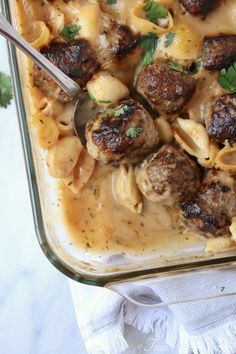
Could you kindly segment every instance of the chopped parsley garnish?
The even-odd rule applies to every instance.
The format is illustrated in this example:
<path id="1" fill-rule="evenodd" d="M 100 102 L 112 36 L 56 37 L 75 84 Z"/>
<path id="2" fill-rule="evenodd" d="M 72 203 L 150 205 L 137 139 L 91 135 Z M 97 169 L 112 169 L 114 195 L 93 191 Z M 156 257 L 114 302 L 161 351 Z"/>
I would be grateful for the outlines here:
<path id="1" fill-rule="evenodd" d="M 108 4 L 112 4 L 110 5 L 115 4 L 117 3 L 117 0 L 107 0 L 106 3 Z"/>
<path id="2" fill-rule="evenodd" d="M 73 38 L 79 34 L 79 32 L 80 28 L 82 27 L 76 24 L 74 24 L 69 26 L 64 26 L 64 27 L 60 33 L 60 36 L 65 40 L 70 40 L 75 39 Z"/>
<path id="3" fill-rule="evenodd" d="M 194 74 L 198 73 L 199 69 L 201 68 L 202 64 L 200 60 L 193 62 L 189 69 L 190 73 Z"/>
<path id="4" fill-rule="evenodd" d="M 97 100 L 88 90 L 88 95 L 92 101 L 93 100 L 95 103 L 100 104 L 107 104 L 112 102 L 109 100 Z"/>
<path id="5" fill-rule="evenodd" d="M 227 90 L 232 93 L 235 93 L 236 91 L 236 62 L 233 64 L 228 68 L 224 68 L 220 71 L 220 75 L 218 79 L 218 81 L 221 87 Z"/>
<path id="6" fill-rule="evenodd" d="M 0 72 L 0 107 L 6 108 L 9 105 L 12 98 L 12 86 L 10 77 L 8 76 L 2 72 Z"/>
<path id="7" fill-rule="evenodd" d="M 165 38 L 164 47 L 167 48 L 172 44 L 175 36 L 176 35 L 172 32 L 170 32 L 166 34 Z"/>
<path id="8" fill-rule="evenodd" d="M 132 127 L 128 129 L 127 129 L 125 133 L 126 136 L 131 138 L 135 138 L 140 135 L 143 131 L 143 129 L 138 127 Z"/>
<path id="9" fill-rule="evenodd" d="M 170 62 L 168 66 L 171 70 L 186 74 L 188 74 L 189 73 L 187 69 L 181 64 Z"/>
<path id="10" fill-rule="evenodd" d="M 153 60 L 153 56 L 157 46 L 159 38 L 153 33 L 151 32 L 146 35 L 143 35 L 141 39 L 141 43 L 140 45 L 143 50 L 142 58 L 142 62 L 144 66 L 146 66 L 152 64 Z"/>
<path id="11" fill-rule="evenodd" d="M 105 111 L 105 114 L 111 117 L 114 116 L 114 117 L 118 117 L 124 114 L 127 109 L 129 108 L 128 105 L 125 105 L 117 109 L 107 109 L 109 110 Z"/>
<path id="12" fill-rule="evenodd" d="M 157 23 L 158 19 L 162 19 L 167 17 L 168 15 L 168 11 L 164 6 L 153 0 L 150 0 L 145 4 L 143 8 L 146 14 L 147 19 L 152 22 L 155 23 Z"/>

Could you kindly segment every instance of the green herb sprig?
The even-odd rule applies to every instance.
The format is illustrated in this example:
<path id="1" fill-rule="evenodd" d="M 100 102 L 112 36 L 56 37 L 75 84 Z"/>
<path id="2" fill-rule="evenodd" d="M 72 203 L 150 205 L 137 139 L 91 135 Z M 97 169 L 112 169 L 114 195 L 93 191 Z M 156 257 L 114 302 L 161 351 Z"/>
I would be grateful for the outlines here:
<path id="1" fill-rule="evenodd" d="M 190 72 L 181 64 L 170 62 L 168 65 L 169 69 L 171 69 L 171 70 L 186 74 L 187 74 Z"/>
<path id="2" fill-rule="evenodd" d="M 220 75 L 219 76 L 218 81 L 221 87 L 227 90 L 232 93 L 235 93 L 236 91 L 236 63 L 235 61 L 228 69 L 224 68 L 220 71 Z"/>
<path id="3" fill-rule="evenodd" d="M 123 105 L 123 106 L 117 109 L 114 108 L 113 110 L 112 108 L 105 111 L 105 114 L 109 116 L 110 117 L 115 116 L 113 117 L 118 117 L 124 114 L 126 110 L 127 111 L 129 109 L 128 105 Z"/>
<path id="4" fill-rule="evenodd" d="M 13 97 L 12 92 L 12 85 L 10 76 L 8 76 L 5 74 L 6 73 L 0 72 L 0 107 L 7 108 L 8 104 L 9 105 L 12 98 Z"/>
<path id="5" fill-rule="evenodd" d="M 128 128 L 125 133 L 126 136 L 131 138 L 135 138 L 141 134 L 142 132 L 143 134 L 143 129 L 139 127 L 130 127 L 132 128 Z"/>
<path id="6" fill-rule="evenodd" d="M 172 44 L 175 36 L 175 33 L 171 32 L 170 32 L 166 34 L 165 38 L 164 47 L 167 48 Z"/>
<path id="7" fill-rule="evenodd" d="M 153 56 L 158 44 L 159 39 L 157 35 L 154 33 L 151 32 L 146 35 L 143 35 L 141 38 L 141 42 L 140 47 L 143 49 L 142 60 L 143 65 L 146 66 L 152 64 L 153 60 Z"/>
<path id="8" fill-rule="evenodd" d="M 82 27 L 76 24 L 73 24 L 69 26 L 64 26 L 64 27 L 60 33 L 60 36 L 65 40 L 70 40 L 74 39 L 78 34 L 79 36 L 79 31 L 81 28 Z"/>
<path id="9" fill-rule="evenodd" d="M 168 10 L 162 5 L 155 1 L 151 0 L 145 4 L 143 8 L 145 12 L 147 19 L 152 22 L 156 24 L 159 18 L 160 19 L 165 19 L 168 15 Z"/>

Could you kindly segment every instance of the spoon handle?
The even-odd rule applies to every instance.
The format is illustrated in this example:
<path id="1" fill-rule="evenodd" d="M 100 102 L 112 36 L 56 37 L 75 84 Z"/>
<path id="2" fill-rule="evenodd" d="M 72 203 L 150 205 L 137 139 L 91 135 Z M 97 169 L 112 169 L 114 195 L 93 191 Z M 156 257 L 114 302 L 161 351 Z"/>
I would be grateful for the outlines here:
<path id="1" fill-rule="evenodd" d="M 79 85 L 67 76 L 42 55 L 42 54 L 35 49 L 15 30 L 5 18 L 1 13 L 0 15 L 0 34 L 1 34 L 10 41 L 28 56 L 44 70 L 45 70 L 50 77 L 55 80 L 60 87 L 70 95 L 76 98 L 83 92 Z"/>

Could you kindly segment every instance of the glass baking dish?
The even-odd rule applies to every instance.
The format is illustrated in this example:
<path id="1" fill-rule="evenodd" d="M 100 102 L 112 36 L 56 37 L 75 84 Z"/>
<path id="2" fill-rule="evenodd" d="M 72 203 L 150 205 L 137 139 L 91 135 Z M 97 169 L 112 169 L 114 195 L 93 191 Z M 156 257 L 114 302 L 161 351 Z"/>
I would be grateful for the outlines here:
<path id="1" fill-rule="evenodd" d="M 130 281 L 136 281 L 148 279 L 163 279 L 175 276 L 190 275 L 194 272 L 208 272 L 213 268 L 235 267 L 236 261 L 235 249 L 217 254 L 208 254 L 204 252 L 204 241 L 198 242 L 196 246 L 185 248 L 176 249 L 170 246 L 169 250 L 161 250 L 154 255 L 146 254 L 141 257 L 119 253 L 111 253 L 104 256 L 82 252 L 71 244 L 61 221 L 59 212 L 55 206 L 57 200 L 55 179 L 49 178 L 43 162 L 42 157 L 33 137 L 30 124 L 29 104 L 26 96 L 24 70 L 24 55 L 17 50 L 9 43 L 9 56 L 14 90 L 25 160 L 32 207 L 36 234 L 40 245 L 45 255 L 54 266 L 68 277 L 85 284 L 109 287 L 126 296 L 125 284 Z M 2 0 L 2 11 L 9 21 L 16 27 L 16 15 L 13 1 Z M 228 295 L 226 291 L 224 294 L 210 294 L 211 297 Z M 179 299 L 185 301 L 194 299 Z"/>

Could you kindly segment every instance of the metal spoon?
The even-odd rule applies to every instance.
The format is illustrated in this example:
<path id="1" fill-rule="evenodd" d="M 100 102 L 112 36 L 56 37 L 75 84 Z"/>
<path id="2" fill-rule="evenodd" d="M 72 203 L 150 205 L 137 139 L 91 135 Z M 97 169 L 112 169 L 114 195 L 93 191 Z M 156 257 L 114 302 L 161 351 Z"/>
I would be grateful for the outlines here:
<path id="1" fill-rule="evenodd" d="M 94 104 L 84 92 L 80 86 L 66 75 L 54 65 L 39 52 L 30 45 L 10 24 L 2 14 L 0 14 L 0 34 L 1 34 L 10 41 L 28 56 L 52 78 L 56 81 L 59 86 L 76 100 L 75 107 L 72 118 L 74 124 L 74 128 L 75 132 L 80 138 L 83 144 L 85 144 L 84 127 L 91 115 L 91 106 L 94 106 Z"/>

